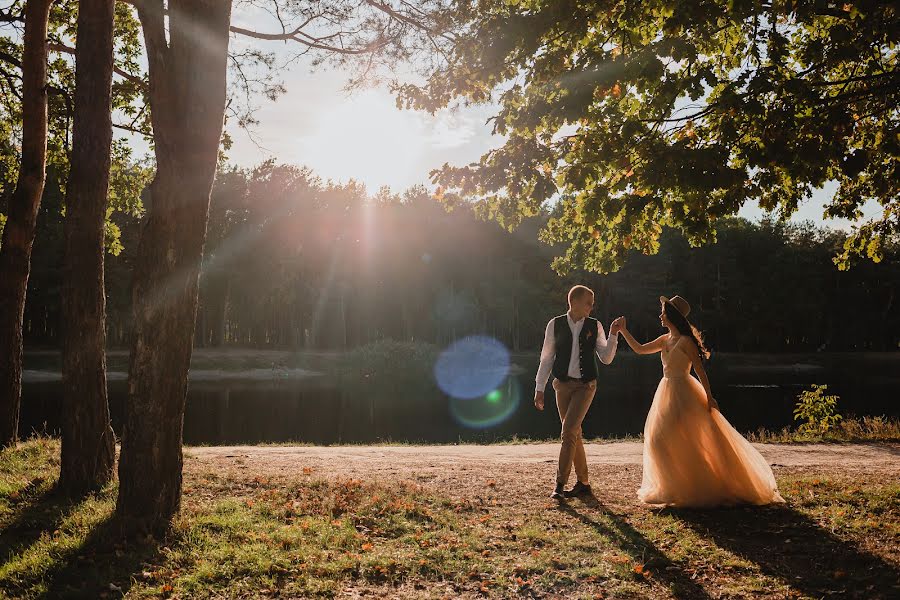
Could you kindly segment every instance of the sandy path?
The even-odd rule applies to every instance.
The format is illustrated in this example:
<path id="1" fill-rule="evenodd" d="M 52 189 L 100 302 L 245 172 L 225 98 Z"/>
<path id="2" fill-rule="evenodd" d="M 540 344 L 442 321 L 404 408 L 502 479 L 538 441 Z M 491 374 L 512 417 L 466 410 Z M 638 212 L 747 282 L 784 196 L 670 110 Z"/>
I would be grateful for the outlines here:
<path id="1" fill-rule="evenodd" d="M 276 446 L 240 446 L 194 447 L 185 449 L 185 470 L 188 477 L 214 473 L 238 481 L 249 481 L 257 477 L 287 480 L 307 476 L 337 480 L 350 478 L 387 483 L 405 482 L 415 484 L 452 497 L 474 498 L 529 509 L 544 503 L 555 476 L 558 444 L 507 445 L 282 447 Z M 900 477 L 900 444 L 757 444 L 759 449 L 773 467 L 775 474 L 813 474 L 855 479 L 862 482 Z M 605 503 L 625 509 L 633 508 L 638 504 L 634 493 L 640 485 L 642 442 L 611 442 L 586 444 L 592 486 L 597 497 Z"/>
<path id="2" fill-rule="evenodd" d="M 558 450 L 558 444 L 537 444 L 505 445 L 389 446 L 333 446 L 321 447 L 299 446 L 230 446 L 192 447 L 185 450 L 189 455 L 204 462 L 241 458 L 261 467 L 276 471 L 311 462 L 325 462 L 336 466 L 355 463 L 360 467 L 370 467 L 378 469 L 387 465 L 399 469 L 412 469 L 425 466 L 491 464 L 496 465 L 554 463 Z M 763 455 L 774 467 L 819 467 L 825 470 L 857 470 L 900 473 L 900 444 L 755 444 Z M 586 449 L 589 463 L 596 465 L 641 465 L 642 442 L 588 443 Z"/>

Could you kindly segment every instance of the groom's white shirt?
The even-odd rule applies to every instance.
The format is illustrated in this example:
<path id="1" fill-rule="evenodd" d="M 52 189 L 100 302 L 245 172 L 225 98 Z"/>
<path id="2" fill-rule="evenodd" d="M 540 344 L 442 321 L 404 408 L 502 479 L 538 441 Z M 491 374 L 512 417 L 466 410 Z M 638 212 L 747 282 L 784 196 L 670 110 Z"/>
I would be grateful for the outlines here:
<path id="1" fill-rule="evenodd" d="M 536 380 L 536 391 L 544 391 L 551 372 L 556 353 L 555 340 L 555 319 L 551 319 L 547 324 Z M 568 376 L 576 378 L 581 378 L 579 363 L 580 347 L 579 336 L 584 324 L 585 318 L 575 322 L 567 312 L 566 316 L 572 335 L 573 341 L 568 370 Z M 602 363 L 609 365 L 613 360 L 617 349 L 618 335 L 608 340 L 602 323 L 598 322 L 598 332 L 595 349 Z"/>

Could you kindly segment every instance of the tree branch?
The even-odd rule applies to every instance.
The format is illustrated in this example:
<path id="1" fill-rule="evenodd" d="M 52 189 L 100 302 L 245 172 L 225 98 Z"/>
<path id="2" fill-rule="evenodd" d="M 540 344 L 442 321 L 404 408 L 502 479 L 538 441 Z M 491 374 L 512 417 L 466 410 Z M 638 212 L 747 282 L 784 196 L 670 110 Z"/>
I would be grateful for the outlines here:
<path id="1" fill-rule="evenodd" d="M 117 129 L 127 131 L 145 136 L 149 135 L 149 133 L 138 128 L 134 127 L 131 125 L 127 125 L 123 124 L 113 123 L 112 126 Z"/>
<path id="2" fill-rule="evenodd" d="M 5 52 L 0 51 L 0 60 L 1 60 L 18 68 L 21 69 L 22 65 L 20 60 L 14 56 Z"/>
<path id="3" fill-rule="evenodd" d="M 422 22 L 397 11 L 387 4 L 378 0 L 365 0 L 366 3 L 374 8 L 383 12 L 392 18 L 422 31 L 432 36 L 438 36 L 443 37 L 449 41 L 453 41 L 453 37 L 446 32 L 438 31 L 426 25 Z M 413 8 L 418 12 L 425 16 L 420 9 Z M 402 3 L 409 6 L 407 2 Z"/>
<path id="4" fill-rule="evenodd" d="M 173 128 L 162 108 L 171 86 L 168 68 L 170 50 L 166 40 L 164 15 L 166 10 L 162 0 L 130 0 L 137 10 L 143 33 L 148 62 L 149 79 L 148 94 L 151 110 L 151 121 L 157 152 L 171 134 Z"/>
<path id="5" fill-rule="evenodd" d="M 15 22 L 25 23 L 25 19 L 23 14 L 14 14 L 10 12 L 6 12 L 0 11 L 0 22 L 10 23 Z"/>
<path id="6" fill-rule="evenodd" d="M 851 77 L 839 80 L 829 81 L 830 80 L 811 81 L 808 85 L 815 86 L 827 86 L 842 85 L 855 82 L 869 81 L 885 77 L 897 77 L 897 71 L 895 70 L 878 73 Z"/>
<path id="7" fill-rule="evenodd" d="M 146 88 L 146 83 L 143 79 L 132 74 L 118 67 L 114 67 L 114 72 L 129 81 L 142 88 Z M 71 55 L 75 56 L 75 49 L 60 42 L 49 42 L 49 50 Z"/>
<path id="8" fill-rule="evenodd" d="M 272 41 L 294 41 L 316 49 L 348 55 L 360 55 L 370 53 L 382 48 L 388 44 L 389 40 L 374 40 L 358 48 L 345 48 L 322 43 L 322 38 L 317 38 L 304 33 L 297 28 L 289 32 L 283 33 L 263 33 L 231 25 L 230 30 L 233 33 L 257 39 Z"/>

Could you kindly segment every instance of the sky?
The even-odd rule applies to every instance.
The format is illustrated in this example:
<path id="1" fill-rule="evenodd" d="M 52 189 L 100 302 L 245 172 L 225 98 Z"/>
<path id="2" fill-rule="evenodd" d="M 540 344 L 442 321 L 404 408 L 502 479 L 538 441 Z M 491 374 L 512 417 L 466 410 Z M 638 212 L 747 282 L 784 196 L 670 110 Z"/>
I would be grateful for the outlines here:
<path id="1" fill-rule="evenodd" d="M 323 179 L 344 182 L 352 178 L 363 183 L 372 194 L 384 185 L 399 193 L 416 184 L 430 185 L 428 173 L 446 163 L 459 166 L 476 161 L 486 152 L 502 144 L 502 137 L 491 135 L 491 125 L 485 121 L 494 114 L 494 107 L 487 105 L 442 110 L 435 115 L 397 108 L 394 97 L 386 88 L 370 88 L 349 93 L 344 90 L 348 73 L 326 67 L 311 70 L 309 60 L 302 57 L 293 61 L 280 75 L 287 91 L 275 101 L 258 98 L 256 117 L 259 122 L 252 130 L 252 136 L 233 124 L 225 126 L 234 141 L 228 154 L 231 162 L 247 168 L 274 157 L 278 162 L 306 166 Z M 814 193 L 811 199 L 802 204 L 792 221 L 808 220 L 846 230 L 850 225 L 844 220 L 822 220 L 823 205 L 836 188 L 832 184 Z M 244 7 L 236 12 L 233 23 L 259 31 L 277 30 L 271 19 L 257 9 Z M 297 50 L 297 43 L 254 41 L 257 48 L 275 53 L 279 63 L 287 62 Z M 739 214 L 754 220 L 765 215 L 757 206 L 747 204 Z M 866 217 L 877 215 L 877 204 L 864 207 Z M 146 145 L 132 139 L 139 153 L 146 150 Z M 246 41 L 233 36 L 232 44 L 244 45 Z"/>

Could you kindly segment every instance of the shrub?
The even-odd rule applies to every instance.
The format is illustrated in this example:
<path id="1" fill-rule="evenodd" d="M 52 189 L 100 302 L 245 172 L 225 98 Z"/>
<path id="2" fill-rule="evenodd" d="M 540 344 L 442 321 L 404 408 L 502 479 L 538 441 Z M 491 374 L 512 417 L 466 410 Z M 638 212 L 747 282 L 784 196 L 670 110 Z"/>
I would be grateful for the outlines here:
<path id="1" fill-rule="evenodd" d="M 843 417 L 835 411 L 839 397 L 835 395 L 825 395 L 828 386 L 815 384 L 810 390 L 803 390 L 798 396 L 798 401 L 794 411 L 794 419 L 805 421 L 799 426 L 798 431 L 803 434 L 824 434 L 836 427 Z"/>

